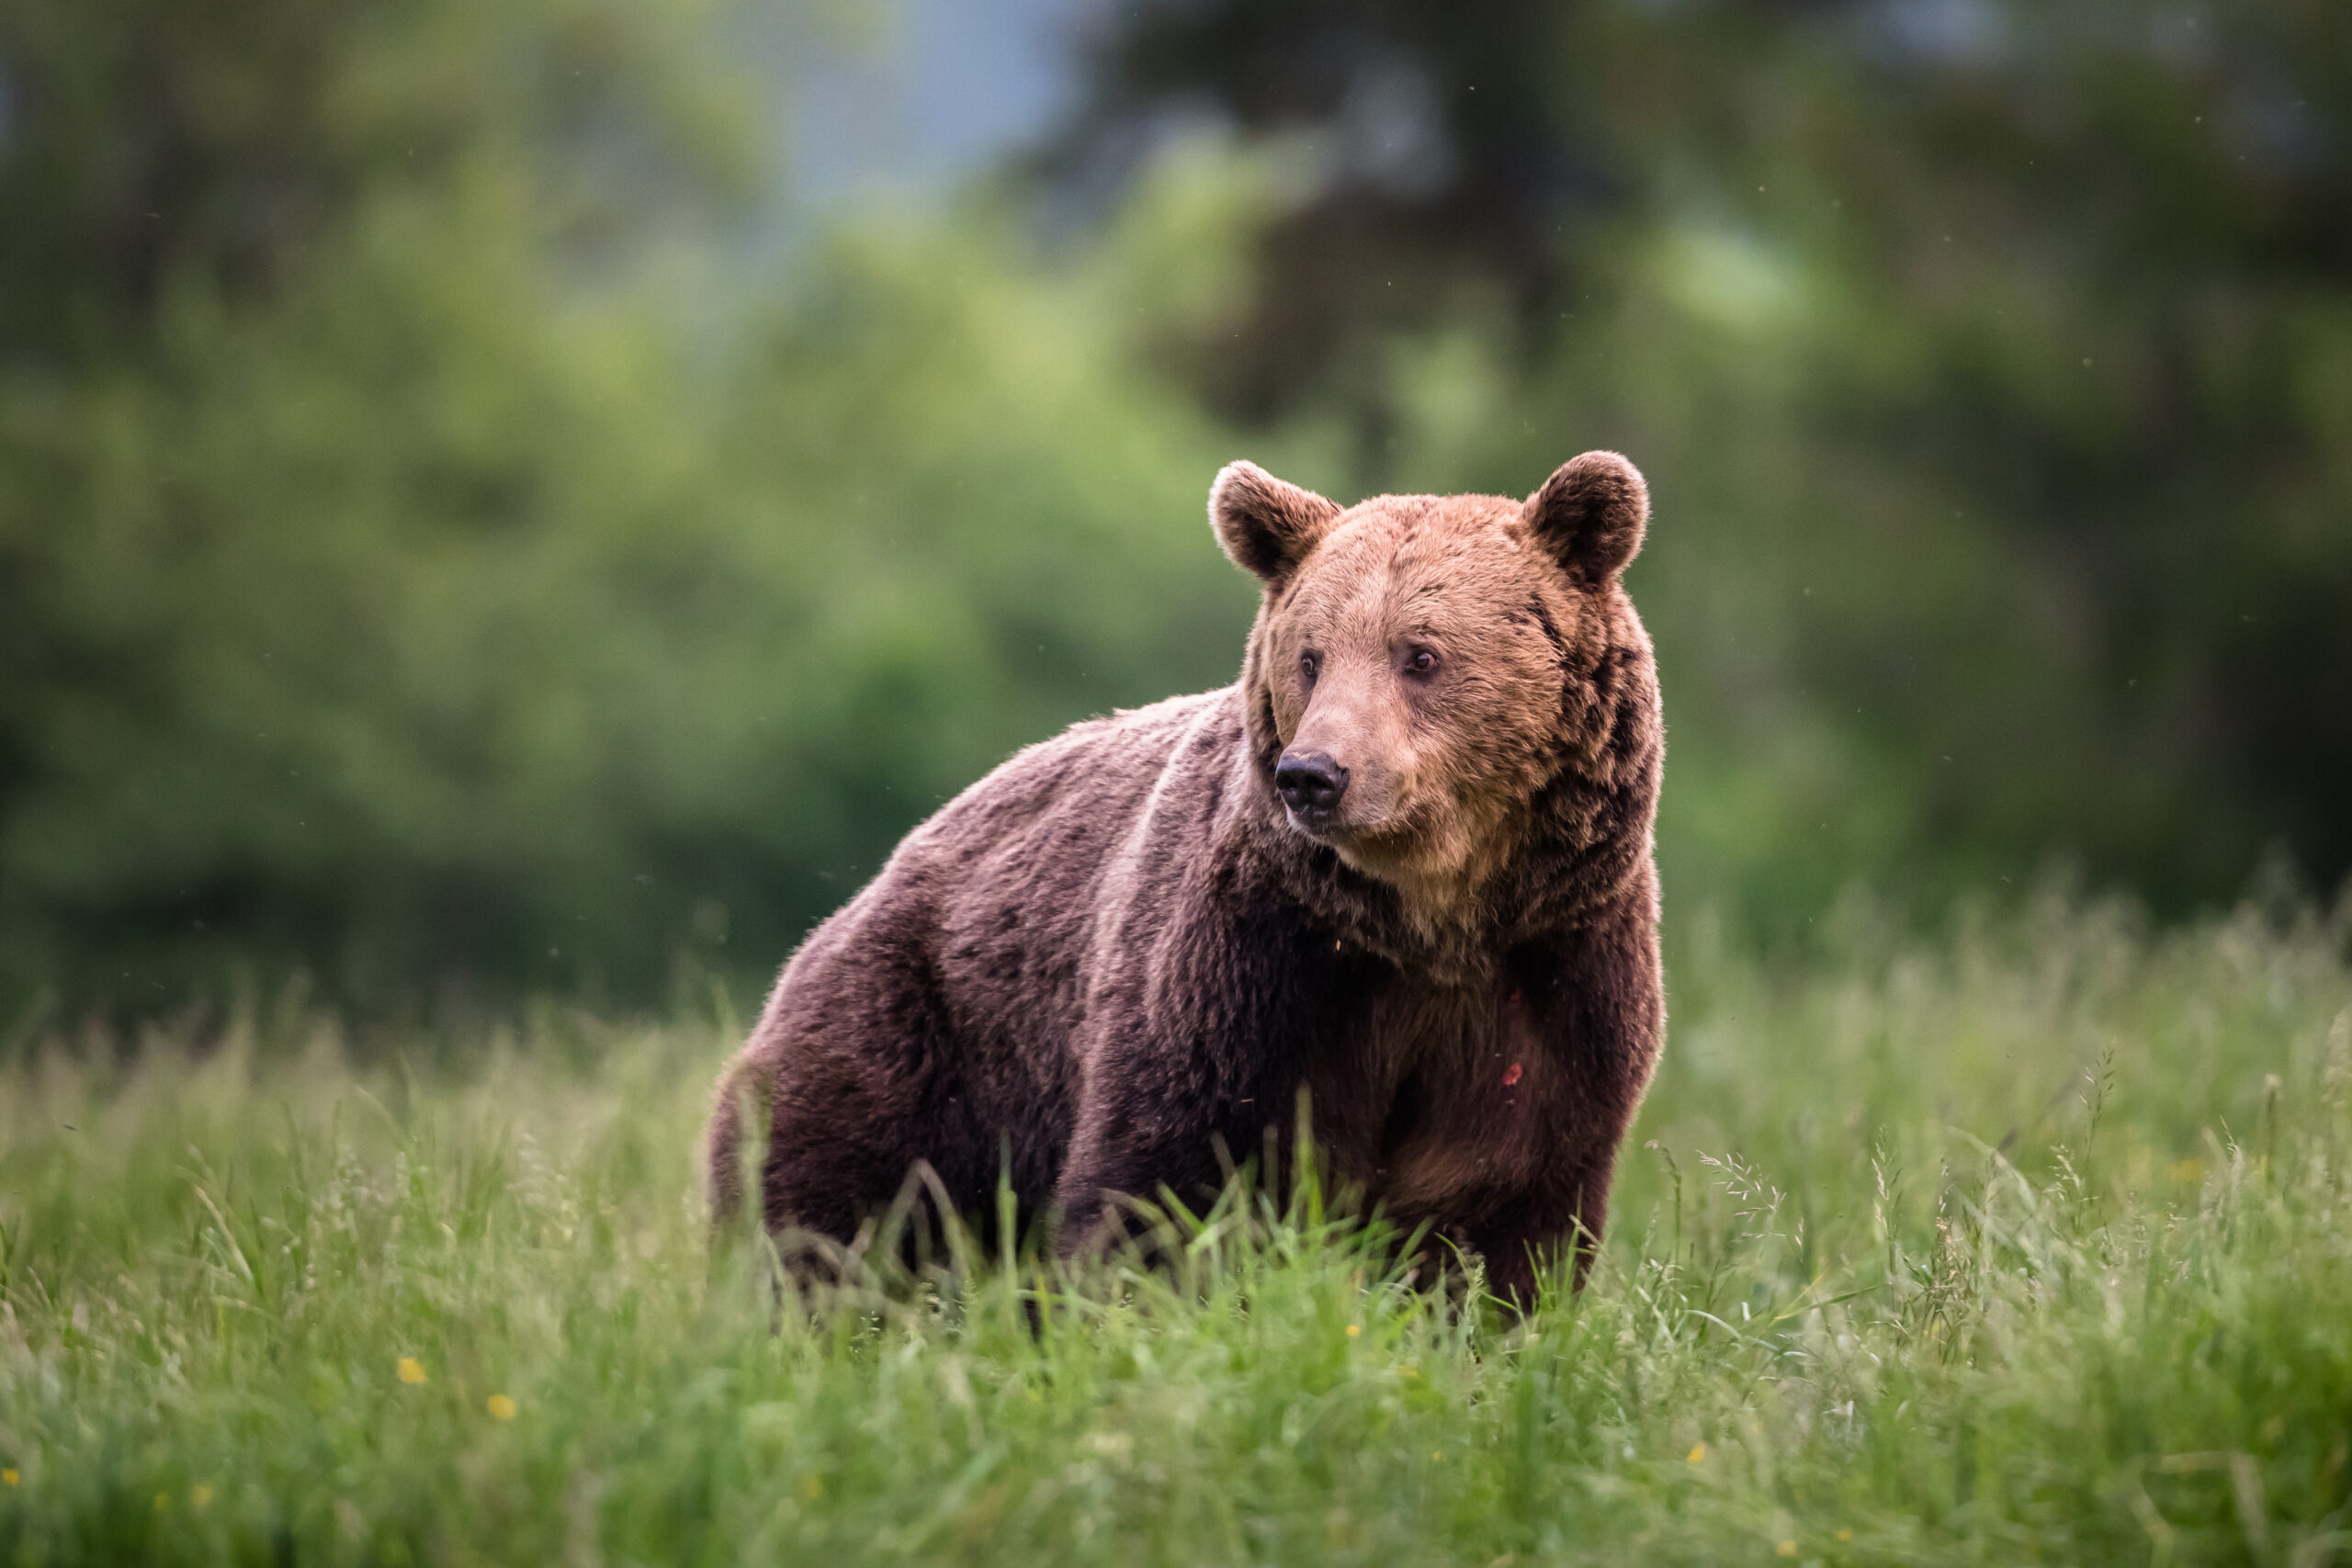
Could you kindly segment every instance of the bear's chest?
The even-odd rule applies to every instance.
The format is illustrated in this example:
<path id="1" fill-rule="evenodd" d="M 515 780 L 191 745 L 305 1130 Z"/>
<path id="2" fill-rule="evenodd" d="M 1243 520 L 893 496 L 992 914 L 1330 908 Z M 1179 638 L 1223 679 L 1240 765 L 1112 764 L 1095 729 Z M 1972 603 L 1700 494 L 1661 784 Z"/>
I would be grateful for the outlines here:
<path id="1" fill-rule="evenodd" d="M 1517 988 L 1506 981 L 1470 990 L 1395 985 L 1368 993 L 1338 1046 L 1317 1062 L 1308 1079 L 1316 1135 L 1342 1179 L 1405 1224 L 1438 1214 L 1468 1192 L 1521 1186 L 1532 1177 L 1547 1142 L 1540 1135 L 1555 1100 L 1564 1089 L 1560 1066 Z"/>

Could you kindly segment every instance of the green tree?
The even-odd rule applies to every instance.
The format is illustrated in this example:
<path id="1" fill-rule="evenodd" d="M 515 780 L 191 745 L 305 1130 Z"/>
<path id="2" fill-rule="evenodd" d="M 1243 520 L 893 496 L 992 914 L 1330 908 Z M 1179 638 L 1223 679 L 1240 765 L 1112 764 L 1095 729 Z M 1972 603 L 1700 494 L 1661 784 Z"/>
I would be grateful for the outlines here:
<path id="1" fill-rule="evenodd" d="M 1663 835 L 1686 887 L 1731 879 L 1785 908 L 1815 902 L 1837 875 L 1950 882 L 2012 870 L 2055 846 L 2173 906 L 2229 893 L 2271 841 L 2330 882 L 2351 870 L 2352 471 L 2341 434 L 2352 408 L 2352 42 L 2339 7 L 2307 0 L 2214 6 L 1962 0 L 1949 4 L 1684 5 L 1170 0 L 1130 8 L 1096 42 L 1091 95 L 1047 167 L 1089 173 L 1183 107 L 1299 158 L 1298 195 L 1261 228 L 1252 276 L 1234 311 L 1163 349 L 1206 399 L 1248 420 L 1339 415 L 1353 432 L 1363 484 L 1518 486 L 1565 442 L 1621 441 L 1654 470 L 1661 521 L 1634 581 L 1659 636 L 1678 738 Z"/>
<path id="2" fill-rule="evenodd" d="M 1039 273 L 980 215 L 839 233 L 782 264 L 747 266 L 722 226 L 760 217 L 741 152 L 758 101 L 716 61 L 731 20 L 668 6 L 550 0 L 536 7 L 242 6 L 208 18 L 165 7 L 12 12 L 6 233 L 70 199 L 91 215 L 13 251 L 0 455 L 0 993 L 161 1005 L 233 973 L 316 972 L 342 997 L 377 1001 L 429 988 L 660 996 L 675 959 L 763 974 L 925 813 L 1009 751 L 1091 711 L 1228 678 L 1250 595 L 1209 544 L 1201 499 L 1225 448 L 1179 398 L 1126 371 L 1120 320 L 1136 305 L 1109 271 Z M 175 217 L 163 242 L 125 214 L 155 203 Z"/>

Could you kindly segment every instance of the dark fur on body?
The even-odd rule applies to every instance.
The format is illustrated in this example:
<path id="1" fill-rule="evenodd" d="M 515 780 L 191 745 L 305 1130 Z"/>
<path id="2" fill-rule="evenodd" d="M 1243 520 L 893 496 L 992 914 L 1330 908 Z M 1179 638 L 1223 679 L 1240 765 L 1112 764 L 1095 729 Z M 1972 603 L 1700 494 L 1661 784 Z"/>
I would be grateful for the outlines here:
<path id="1" fill-rule="evenodd" d="M 763 1221 L 846 1240 L 927 1160 L 956 1204 L 985 1214 L 1002 1172 L 1025 1212 L 1057 1212 L 1065 1249 L 1100 1241 L 1123 1194 L 1199 1199 L 1221 1184 L 1225 1165 L 1287 1134 L 1306 1089 L 1317 1142 L 1335 1176 L 1408 1226 L 1423 1221 L 1483 1255 L 1497 1290 L 1526 1299 L 1536 1273 L 1578 1230 L 1599 1235 L 1615 1156 L 1663 1043 L 1652 832 L 1664 738 L 1649 642 L 1617 581 L 1647 518 L 1639 476 L 1613 455 L 1588 454 L 1528 499 L 1382 497 L 1347 512 L 1242 464 L 1221 475 L 1211 510 L 1228 551 L 1267 585 L 1238 684 L 1085 723 L 1015 756 L 911 833 L 874 881 L 817 930 L 786 965 L 744 1051 L 724 1079 L 709 1141 L 714 1209 L 725 1215 L 740 1201 L 738 1091 L 752 1087 L 764 1105 Z M 1276 761 L 1302 736 L 1354 756 L 1365 818 L 1306 829 L 1274 786 Z M 1439 675 L 1395 675 L 1385 651 L 1427 637 L 1448 649 Z"/>

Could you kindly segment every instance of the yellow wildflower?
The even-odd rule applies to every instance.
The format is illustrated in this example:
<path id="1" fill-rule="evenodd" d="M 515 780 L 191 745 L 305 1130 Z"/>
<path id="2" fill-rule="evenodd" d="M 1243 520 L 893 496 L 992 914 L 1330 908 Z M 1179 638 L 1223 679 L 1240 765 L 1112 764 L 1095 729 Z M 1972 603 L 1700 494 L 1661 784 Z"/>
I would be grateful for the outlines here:
<path id="1" fill-rule="evenodd" d="M 493 1393 L 487 1398 L 486 1405 L 489 1415 L 495 1419 L 503 1421 L 514 1419 L 518 1409 L 514 1399 L 503 1393 Z"/>
<path id="2" fill-rule="evenodd" d="M 1841 1542 L 1849 1542 L 1853 1538 L 1854 1531 L 1849 1528 L 1841 1528 L 1836 1532 L 1836 1539 Z"/>
<path id="3" fill-rule="evenodd" d="M 1685 1460 L 1690 1465 L 1696 1466 L 1703 1461 L 1708 1450 L 1705 1443 L 1702 1441 L 1695 1444 L 1689 1451 Z"/>
<path id="4" fill-rule="evenodd" d="M 194 1506 L 199 1510 L 207 1508 L 214 1496 L 214 1488 L 209 1484 L 198 1483 L 191 1488 L 191 1500 Z"/>
<path id="5" fill-rule="evenodd" d="M 427 1381 L 427 1375 L 421 1362 L 416 1358 L 404 1356 L 398 1359 L 397 1373 L 400 1382 L 409 1384 L 424 1384 Z"/>
<path id="6" fill-rule="evenodd" d="M 1350 1337 L 1359 1337 L 1362 1331 L 1360 1325 L 1351 1324 L 1346 1326 L 1345 1333 Z"/>
<path id="7" fill-rule="evenodd" d="M 1792 1538 L 1779 1541 L 1776 1548 L 1776 1555 L 1785 1558 L 1792 1558 L 1797 1555 L 1797 1543 Z"/>
<path id="8" fill-rule="evenodd" d="M 18 1470 L 13 1468 L 0 1469 L 0 1483 L 13 1488 L 19 1485 L 21 1478 Z"/>

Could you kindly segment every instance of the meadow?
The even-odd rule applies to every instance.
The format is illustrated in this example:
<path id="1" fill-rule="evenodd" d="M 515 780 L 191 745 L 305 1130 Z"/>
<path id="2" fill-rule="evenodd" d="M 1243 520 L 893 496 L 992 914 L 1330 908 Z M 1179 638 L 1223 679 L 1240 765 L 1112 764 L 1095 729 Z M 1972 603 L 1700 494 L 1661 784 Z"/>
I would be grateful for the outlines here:
<path id="1" fill-rule="evenodd" d="M 1761 961 L 1691 919 L 1674 929 L 1670 1052 L 1624 1156 L 1608 1243 L 1588 1285 L 1517 1319 L 1469 1291 L 1412 1289 L 1340 1193 L 1248 1194 L 1170 1221 L 1184 1261 L 1165 1271 L 946 1252 L 929 1268 L 772 1305 L 757 1247 L 712 1258 L 693 1153 L 712 1077 L 740 1027 L 721 1005 L 628 1022 L 547 1006 L 502 1029 L 349 1031 L 296 998 L 124 1038 L 19 1038 L 0 1073 L 0 1562 L 2237 1562 L 2319 1564 L 2352 1554 L 2352 920 L 2282 899 L 2185 927 L 2153 929 L 2130 908 L 2054 894 L 1959 912 L 1926 937 L 1849 900 L 1804 956 Z"/>

